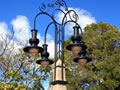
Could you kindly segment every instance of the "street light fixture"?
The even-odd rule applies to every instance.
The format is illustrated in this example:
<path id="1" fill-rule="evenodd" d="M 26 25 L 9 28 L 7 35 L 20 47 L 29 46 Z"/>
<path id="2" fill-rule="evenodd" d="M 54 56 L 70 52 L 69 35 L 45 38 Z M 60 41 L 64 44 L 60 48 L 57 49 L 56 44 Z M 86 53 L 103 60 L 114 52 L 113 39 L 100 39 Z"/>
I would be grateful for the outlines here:
<path id="1" fill-rule="evenodd" d="M 75 24 L 75 26 L 73 28 L 73 32 L 74 32 L 71 38 L 72 42 L 71 44 L 67 45 L 66 49 L 67 49 L 73 52 L 74 55 L 78 55 L 77 56 L 74 60 L 76 62 L 81 64 L 82 65 L 91 60 L 88 56 L 86 51 L 87 47 L 84 43 L 82 37 L 80 35 L 79 30 L 82 34 L 83 33 L 81 28 L 79 24 L 77 22 L 79 18 L 78 17 L 77 13 L 73 10 L 69 10 L 64 0 L 58 0 L 54 3 L 47 4 L 47 5 L 42 3 L 42 5 L 43 6 L 39 7 L 40 12 L 35 16 L 34 23 L 34 29 L 32 31 L 32 38 L 29 40 L 30 46 L 25 47 L 24 50 L 25 52 L 30 53 L 30 56 L 35 56 L 39 54 L 40 52 L 42 59 L 36 61 L 37 64 L 41 64 L 42 67 L 46 67 L 51 64 L 53 64 L 53 61 L 49 59 L 49 54 L 47 50 L 47 46 L 46 41 L 47 32 L 50 26 L 53 24 L 55 28 L 54 27 L 55 37 L 55 46 L 54 69 L 54 75 L 52 85 L 53 83 L 53 90 L 66 90 L 66 86 L 65 86 L 67 83 L 65 73 L 64 56 L 64 41 L 65 28 L 66 24 L 71 23 Z M 45 31 L 45 34 L 43 48 L 39 46 L 38 47 L 39 41 L 39 39 L 37 39 L 37 35 L 36 22 L 38 16 L 42 16 L 40 15 L 44 15 L 48 17 L 52 20 L 48 25 Z M 60 11 L 64 15 L 61 21 L 63 22 L 57 22 L 59 21 L 55 19 L 55 13 L 56 11 Z M 48 7 L 49 9 L 55 7 L 55 6 L 59 6 L 59 8 L 55 9 L 52 14 L 50 14 L 44 10 Z M 60 7 L 64 7 L 64 9 L 62 8 Z M 66 18 L 70 17 L 69 18 L 69 19 Z M 72 12 L 72 17 L 71 15 Z"/>
<path id="2" fill-rule="evenodd" d="M 73 59 L 73 61 L 79 63 L 81 65 L 85 65 L 86 63 L 91 61 L 91 59 L 88 55 L 86 50 L 87 48 L 87 46 L 85 44 L 84 46 L 81 51 L 80 51 L 78 56 Z"/>
<path id="3" fill-rule="evenodd" d="M 73 26 L 74 32 L 74 33 L 72 37 L 71 36 L 72 43 L 66 46 L 66 49 L 72 51 L 72 52 L 74 55 L 78 55 L 78 54 L 81 50 L 83 46 L 82 39 L 82 37 L 78 34 L 80 34 L 79 31 L 80 27 L 76 26 L 74 28 Z"/>
<path id="4" fill-rule="evenodd" d="M 41 64 L 42 67 L 46 67 L 51 64 L 53 64 L 53 61 L 49 59 L 48 60 L 49 54 L 47 51 L 47 47 L 48 45 L 47 44 L 43 44 L 43 48 L 44 50 L 41 54 L 42 59 L 36 61 L 37 64 Z"/>
<path id="5" fill-rule="evenodd" d="M 31 56 L 37 56 L 39 52 L 40 53 L 43 52 L 43 48 L 38 46 L 39 42 L 39 39 L 37 39 L 37 30 L 34 29 L 30 31 L 32 31 L 32 37 L 33 38 L 29 39 L 29 42 L 31 46 L 28 46 L 24 48 L 24 51 L 31 54 L 29 55 Z"/>

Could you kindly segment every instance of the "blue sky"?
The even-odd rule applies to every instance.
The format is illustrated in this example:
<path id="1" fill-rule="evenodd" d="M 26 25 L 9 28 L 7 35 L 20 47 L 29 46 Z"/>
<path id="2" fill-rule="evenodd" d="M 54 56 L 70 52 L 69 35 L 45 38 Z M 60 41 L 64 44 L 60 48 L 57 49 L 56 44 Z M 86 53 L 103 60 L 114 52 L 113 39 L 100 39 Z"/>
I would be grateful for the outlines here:
<path id="1" fill-rule="evenodd" d="M 31 36 L 29 31 L 30 31 L 31 28 L 33 28 L 33 23 L 34 17 L 39 11 L 38 6 L 39 8 L 40 3 L 42 2 L 55 1 L 53 0 L 0 0 L 0 34 L 2 34 L 5 32 L 9 31 L 11 28 L 11 24 L 15 27 L 16 31 L 21 28 L 21 25 L 23 25 L 22 27 L 23 31 L 21 33 L 17 33 L 16 36 L 17 39 L 22 39 L 22 40 L 27 37 Z M 78 13 L 79 13 L 81 18 L 79 19 L 81 20 L 80 24 L 83 24 L 83 26 L 87 24 L 86 22 L 90 21 L 90 23 L 95 22 L 103 21 L 111 24 L 114 25 L 118 26 L 120 29 L 120 0 L 65 0 L 68 6 L 68 7 L 77 9 Z M 43 42 L 44 30 L 45 26 L 44 24 L 50 20 L 42 16 L 42 18 L 39 18 L 38 22 L 39 32 L 39 38 L 43 40 L 40 41 Z M 53 48 L 51 51 L 51 48 L 52 48 L 54 43 L 53 39 L 54 38 L 49 35 L 49 46 L 52 46 L 49 50 L 53 57 Z M 53 34 L 53 31 L 51 31 L 50 34 Z M 82 14 L 81 15 L 83 9 L 84 13 Z M 90 16 L 89 14 L 90 12 Z"/>
<path id="2" fill-rule="evenodd" d="M 69 6 L 75 8 L 79 8 L 84 9 L 88 11 L 93 15 L 91 16 L 94 16 L 97 22 L 102 21 L 103 21 L 116 25 L 120 27 L 119 20 L 120 22 L 120 9 L 119 11 L 120 7 L 120 0 L 66 0 L 66 1 L 68 5 Z M 8 23 L 8 25 L 10 21 L 18 15 L 22 15 L 27 16 L 28 20 L 30 21 L 30 25 L 32 26 L 33 18 L 36 13 L 39 12 L 38 7 L 40 4 L 40 3 L 44 1 L 44 2 L 47 1 L 47 0 L 0 0 L 0 21 L 4 21 Z M 48 0 L 49 1 L 51 0 Z"/>

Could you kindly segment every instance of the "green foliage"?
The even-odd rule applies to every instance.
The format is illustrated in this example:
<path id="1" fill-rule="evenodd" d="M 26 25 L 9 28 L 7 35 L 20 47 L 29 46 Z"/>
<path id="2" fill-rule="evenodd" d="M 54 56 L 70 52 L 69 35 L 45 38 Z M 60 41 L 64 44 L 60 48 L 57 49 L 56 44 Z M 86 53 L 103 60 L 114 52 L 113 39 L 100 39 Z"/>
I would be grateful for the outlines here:
<path id="1" fill-rule="evenodd" d="M 90 82 L 90 84 L 88 88 L 86 89 L 91 90 L 114 90 L 120 86 L 120 49 L 120 32 L 116 25 L 114 26 L 104 22 L 98 22 L 100 23 L 88 25 L 84 28 L 83 39 L 88 47 L 88 53 L 92 58 L 93 59 L 92 62 L 85 64 L 87 65 L 82 66 L 76 65 L 72 60 L 74 56 L 70 53 L 67 51 L 65 53 L 66 67 L 68 68 L 67 73 L 67 79 L 69 83 L 68 86 L 68 90 L 72 90 L 76 88 L 82 88 L 83 86 L 84 85 L 80 84 L 83 79 L 85 83 L 86 82 Z M 97 74 L 93 71 L 95 67 L 92 65 L 95 64 L 97 70 L 98 70 Z M 65 43 L 65 45 L 69 44 L 70 42 L 70 37 Z M 69 56 L 69 60 L 67 59 Z M 71 56 L 69 55 L 71 54 Z M 71 77 L 73 78 L 70 78 Z"/>
<path id="2" fill-rule="evenodd" d="M 33 61 L 33 58 L 29 58 L 28 54 L 24 53 L 22 49 L 19 49 L 17 52 L 17 53 L 13 51 L 10 52 L 8 48 L 8 51 L 6 48 L 6 52 L 8 53 L 4 53 L 0 54 L 0 89 L 2 90 L 6 88 L 15 88 L 13 89 L 17 90 L 21 88 L 26 88 L 26 89 L 30 88 L 34 90 L 35 89 L 42 90 L 42 89 L 44 90 L 42 83 L 47 79 L 50 73 L 51 67 L 43 68 L 39 65 L 36 64 L 36 60 L 34 59 Z"/>

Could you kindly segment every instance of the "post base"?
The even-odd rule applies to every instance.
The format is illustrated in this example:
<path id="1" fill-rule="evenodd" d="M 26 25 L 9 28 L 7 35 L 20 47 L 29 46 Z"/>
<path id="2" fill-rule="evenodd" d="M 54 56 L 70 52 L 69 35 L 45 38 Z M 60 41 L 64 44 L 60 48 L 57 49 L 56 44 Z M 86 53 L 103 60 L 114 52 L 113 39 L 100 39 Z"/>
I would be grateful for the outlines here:
<path id="1" fill-rule="evenodd" d="M 67 81 L 62 81 L 58 80 L 51 83 L 53 85 L 53 89 L 51 90 L 67 90 L 66 83 L 67 85 Z"/>
<path id="2" fill-rule="evenodd" d="M 54 85 L 53 84 L 53 89 L 51 90 L 67 90 L 67 89 L 66 85 L 58 84 Z"/>

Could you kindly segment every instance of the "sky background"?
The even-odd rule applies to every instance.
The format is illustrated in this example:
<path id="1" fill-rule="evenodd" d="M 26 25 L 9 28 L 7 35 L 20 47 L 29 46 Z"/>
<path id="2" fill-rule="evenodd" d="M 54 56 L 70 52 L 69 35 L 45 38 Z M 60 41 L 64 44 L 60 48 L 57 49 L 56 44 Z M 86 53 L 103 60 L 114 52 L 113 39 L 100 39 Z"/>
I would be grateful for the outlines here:
<path id="1" fill-rule="evenodd" d="M 108 23 L 116 25 L 120 27 L 119 20 L 120 22 L 120 7 L 119 3 L 120 5 L 120 0 L 66 0 L 66 2 L 69 7 L 76 8 L 80 8 L 85 10 L 91 13 L 94 18 L 95 16 L 95 18 L 97 22 L 101 21 L 108 22 Z M 13 18 L 14 18 L 18 15 L 22 15 L 27 17 L 30 22 L 31 27 L 32 25 L 32 24 L 35 14 L 39 12 L 38 7 L 39 6 L 41 2 L 50 1 L 52 0 L 0 0 L 0 21 L 4 21 L 9 24 Z"/>
<path id="2" fill-rule="evenodd" d="M 39 11 L 38 7 L 42 2 L 47 3 L 53 1 L 53 2 L 56 0 L 0 0 L 0 36 L 6 37 L 6 34 L 10 33 L 13 25 L 14 30 L 16 31 L 14 40 L 13 41 L 15 44 L 17 40 L 22 40 L 20 41 L 27 40 L 28 40 L 29 36 L 30 38 L 31 36 L 30 28 L 31 30 L 33 27 L 33 23 L 34 17 Z M 96 23 L 102 21 L 118 26 L 120 29 L 120 0 L 65 0 L 69 8 L 74 9 L 75 9 L 79 16 L 80 17 L 78 22 L 81 26 L 83 29 L 87 24 Z M 47 24 L 50 20 L 49 18 L 43 16 L 39 18 L 38 17 L 37 25 L 38 31 L 39 29 L 38 37 L 41 41 L 41 43 L 43 43 L 44 35 L 44 31 Z M 53 30 L 52 30 L 47 33 L 49 33 L 47 37 L 48 37 L 48 42 L 49 46 L 48 51 L 50 51 L 50 57 L 53 57 L 54 55 L 54 48 L 53 50 L 54 45 Z M 68 30 L 66 35 L 67 35 L 71 34 L 71 30 Z M 16 46 L 19 47 L 17 46 L 21 47 L 21 45 L 17 45 L 19 44 L 17 42 Z M 59 14 L 59 18 L 57 19 L 61 19 L 61 14 Z M 68 29 L 70 29 L 69 27 L 68 25 Z M 45 83 L 45 85 L 49 85 L 47 84 Z M 0 39 L 1 41 L 1 37 Z"/>

